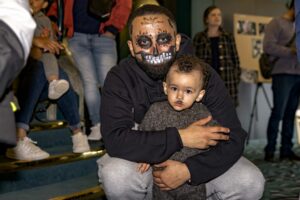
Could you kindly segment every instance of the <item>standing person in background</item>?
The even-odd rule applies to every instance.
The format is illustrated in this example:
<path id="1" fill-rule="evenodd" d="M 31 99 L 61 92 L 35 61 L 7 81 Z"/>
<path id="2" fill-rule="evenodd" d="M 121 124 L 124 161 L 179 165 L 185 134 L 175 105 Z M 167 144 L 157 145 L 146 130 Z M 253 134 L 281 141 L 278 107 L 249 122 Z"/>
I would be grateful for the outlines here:
<path id="1" fill-rule="evenodd" d="M 19 74 L 25 64 L 30 51 L 33 36 L 36 25 L 29 11 L 29 7 L 28 0 L 0 0 L 0 116 L 0 143 L 3 144 L 16 145 L 16 134 L 14 114 L 10 103 L 12 99 L 13 95 L 11 88 L 12 83 Z"/>
<path id="2" fill-rule="evenodd" d="M 204 31 L 196 34 L 193 39 L 193 44 L 195 48 L 196 54 L 200 59 L 202 59 L 209 64 L 216 70 L 223 80 L 234 102 L 235 106 L 238 106 L 238 85 L 240 81 L 240 77 L 241 71 L 239 63 L 239 59 L 234 39 L 231 33 L 225 32 L 221 25 L 222 25 L 222 17 L 220 8 L 213 6 L 209 6 L 204 12 L 203 17 L 203 21 L 206 27 Z"/>
<path id="3" fill-rule="evenodd" d="M 104 80 L 108 71 L 117 63 L 116 35 L 124 28 L 131 11 L 132 4 L 132 0 L 115 0 L 115 2 L 108 17 L 102 18 L 96 18 L 88 12 L 89 2 L 93 1 L 81 0 L 64 0 L 64 25 L 67 32 L 68 44 L 76 65 L 80 73 L 83 84 L 85 101 L 88 109 L 89 117 L 92 123 L 91 132 L 87 139 L 94 140 L 100 140 L 102 137 L 100 131 L 100 107 L 101 101 L 99 88 L 103 86 Z M 48 13 L 50 17 L 56 16 L 57 10 L 56 1 L 51 7 Z M 99 4 L 102 1 L 98 1 Z"/>
<path id="4" fill-rule="evenodd" d="M 279 57 L 278 61 L 276 62 L 272 71 L 273 106 L 269 120 L 267 130 L 267 144 L 265 148 L 265 161 L 274 161 L 274 154 L 276 149 L 276 145 L 279 123 L 282 119 L 280 159 L 300 160 L 300 157 L 295 154 L 292 150 L 293 145 L 292 141 L 294 129 L 294 119 L 299 100 L 300 93 L 299 93 L 297 88 L 300 82 L 300 66 L 297 62 L 297 56 L 294 38 L 295 30 L 294 20 L 295 22 L 294 1 L 292 1 L 287 10 L 282 16 L 274 18 L 266 27 L 263 45 L 263 50 L 274 58 Z M 292 45 L 287 45 L 289 43 Z"/>

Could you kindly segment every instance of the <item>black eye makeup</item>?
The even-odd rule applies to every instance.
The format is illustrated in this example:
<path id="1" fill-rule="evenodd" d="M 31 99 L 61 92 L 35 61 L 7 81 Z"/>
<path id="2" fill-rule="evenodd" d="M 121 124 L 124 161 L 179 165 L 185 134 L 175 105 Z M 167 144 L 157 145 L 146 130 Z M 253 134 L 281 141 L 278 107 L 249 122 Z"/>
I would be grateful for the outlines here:
<path id="1" fill-rule="evenodd" d="M 145 35 L 140 35 L 142 36 L 138 36 L 136 42 L 137 45 L 144 49 L 149 49 L 152 45 L 152 40 L 149 36 Z"/>
<path id="2" fill-rule="evenodd" d="M 157 39 L 156 41 L 158 45 L 164 45 L 168 44 L 172 41 L 172 37 L 170 33 L 163 32 L 163 33 L 158 34 Z"/>

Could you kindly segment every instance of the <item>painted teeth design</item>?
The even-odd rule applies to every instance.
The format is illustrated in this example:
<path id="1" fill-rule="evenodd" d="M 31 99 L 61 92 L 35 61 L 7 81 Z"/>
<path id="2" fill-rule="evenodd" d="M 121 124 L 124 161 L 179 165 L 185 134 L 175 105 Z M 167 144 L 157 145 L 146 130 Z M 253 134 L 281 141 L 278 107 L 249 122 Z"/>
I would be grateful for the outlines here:
<path id="1" fill-rule="evenodd" d="M 150 55 L 146 55 L 145 57 L 145 61 L 151 64 L 160 64 L 165 62 L 166 61 L 170 60 L 172 57 L 172 53 L 170 52 L 165 52 L 157 56 Z"/>

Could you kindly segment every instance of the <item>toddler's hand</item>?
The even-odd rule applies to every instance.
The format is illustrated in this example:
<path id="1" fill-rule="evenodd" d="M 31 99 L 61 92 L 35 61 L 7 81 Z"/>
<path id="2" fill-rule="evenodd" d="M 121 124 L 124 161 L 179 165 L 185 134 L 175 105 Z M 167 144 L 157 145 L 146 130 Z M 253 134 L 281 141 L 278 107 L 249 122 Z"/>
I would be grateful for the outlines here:
<path id="1" fill-rule="evenodd" d="M 150 169 L 150 164 L 144 163 L 139 163 L 137 169 L 139 172 L 143 173 L 147 171 L 148 171 L 149 167 Z"/>

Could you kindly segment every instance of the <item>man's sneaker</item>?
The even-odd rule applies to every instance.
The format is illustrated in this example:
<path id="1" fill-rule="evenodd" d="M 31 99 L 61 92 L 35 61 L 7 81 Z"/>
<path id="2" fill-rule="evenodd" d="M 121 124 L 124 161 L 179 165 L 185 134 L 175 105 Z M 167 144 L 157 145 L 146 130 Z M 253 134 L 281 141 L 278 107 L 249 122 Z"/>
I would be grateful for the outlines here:
<path id="1" fill-rule="evenodd" d="M 102 137 L 100 130 L 100 123 L 97 123 L 95 126 L 91 127 L 91 131 L 88 137 L 89 140 L 100 140 Z"/>
<path id="2" fill-rule="evenodd" d="M 90 147 L 88 143 L 87 136 L 81 132 L 80 132 L 76 133 L 76 134 L 72 136 L 73 148 L 73 152 L 76 153 L 81 153 L 85 152 L 90 151 Z"/>
<path id="3" fill-rule="evenodd" d="M 41 149 L 37 146 L 35 145 L 36 143 L 29 138 L 27 137 L 26 137 L 21 140 L 18 141 L 16 147 L 8 149 L 7 148 L 6 155 L 9 158 L 20 160 L 39 160 L 47 158 L 50 156 L 49 154 Z"/>
<path id="4" fill-rule="evenodd" d="M 68 91 L 69 87 L 69 82 L 65 80 L 61 79 L 62 80 L 54 80 L 50 82 L 48 91 L 48 95 L 49 99 L 55 100 L 59 98 L 67 91 Z"/>

